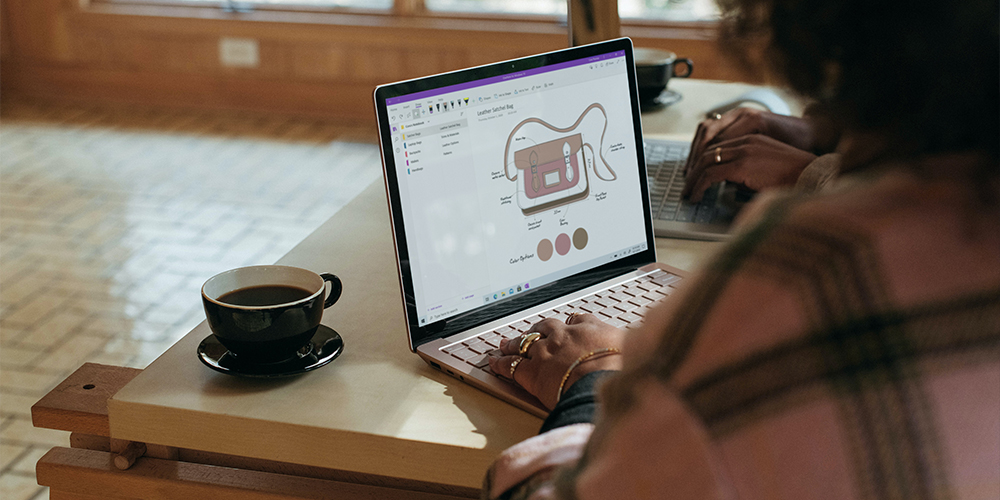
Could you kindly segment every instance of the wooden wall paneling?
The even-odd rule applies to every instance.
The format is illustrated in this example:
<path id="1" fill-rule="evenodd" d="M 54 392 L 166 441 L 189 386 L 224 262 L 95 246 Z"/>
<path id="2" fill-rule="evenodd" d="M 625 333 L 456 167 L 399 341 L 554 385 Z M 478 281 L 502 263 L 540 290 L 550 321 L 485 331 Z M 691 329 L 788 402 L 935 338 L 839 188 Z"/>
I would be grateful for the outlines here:
<path id="1" fill-rule="evenodd" d="M 303 43 L 299 44 L 291 44 L 289 53 L 291 68 L 290 77 L 300 79 L 332 79 L 345 78 L 348 72 L 348 47 L 342 44 L 334 43 Z"/>
<path id="2" fill-rule="evenodd" d="M 6 11 L 6 1 L 0 1 L 0 59 L 6 59 L 10 57 L 12 52 L 12 47 L 9 30 L 7 22 L 8 17 Z"/>
<path id="3" fill-rule="evenodd" d="M 52 61 L 67 61 L 70 57 L 71 51 L 66 30 L 65 15 L 67 7 L 63 0 L 5 0 L 8 17 L 8 23 L 12 44 L 16 49 L 16 57 Z"/>
<path id="4" fill-rule="evenodd" d="M 203 36 L 189 39 L 174 39 L 168 38 L 161 40 L 165 49 L 164 68 L 157 67 L 155 61 L 150 61 L 144 64 L 144 67 L 154 70 L 161 70 L 166 69 L 186 73 L 207 74 L 218 73 L 222 69 L 235 69 L 233 68 L 222 68 L 219 63 L 218 48 L 218 40 Z M 260 59 L 263 63 L 264 58 L 262 53 Z M 274 60 L 273 56 L 270 60 Z"/>
<path id="5" fill-rule="evenodd" d="M 108 65 L 114 60 L 112 54 L 112 42 L 106 35 L 87 33 L 75 33 L 73 37 L 73 59 L 75 62 L 96 67 L 103 67 Z"/>
<path id="6" fill-rule="evenodd" d="M 85 69 L 47 66 L 15 65 L 4 63 L 1 69 L 4 94 L 69 102 L 101 102 L 115 104 L 140 104 L 166 107 L 193 108 L 215 110 L 249 110 L 280 114 L 340 118 L 349 123 L 369 123 L 374 127 L 371 84 L 339 81 L 285 81 L 191 74 L 183 75 L 177 73 L 89 68 Z"/>
<path id="7" fill-rule="evenodd" d="M 375 85 L 563 48 L 567 45 L 566 27 L 554 23 L 364 15 L 283 13 L 274 11 L 235 15 L 215 9 L 95 3 L 81 9 L 77 0 L 3 0 L 3 32 L 10 52 L 4 59 L 3 92 L 50 98 L 282 112 L 292 114 L 327 115 L 367 121 L 371 119 L 371 92 Z M 740 75 L 720 58 L 714 40 L 714 28 L 707 26 L 683 27 L 625 26 L 622 33 L 634 38 L 636 46 L 664 48 L 694 60 L 696 78 L 741 79 Z M 219 63 L 218 44 L 222 36 L 255 38 L 259 42 L 260 66 L 255 68 L 225 68 Z"/>

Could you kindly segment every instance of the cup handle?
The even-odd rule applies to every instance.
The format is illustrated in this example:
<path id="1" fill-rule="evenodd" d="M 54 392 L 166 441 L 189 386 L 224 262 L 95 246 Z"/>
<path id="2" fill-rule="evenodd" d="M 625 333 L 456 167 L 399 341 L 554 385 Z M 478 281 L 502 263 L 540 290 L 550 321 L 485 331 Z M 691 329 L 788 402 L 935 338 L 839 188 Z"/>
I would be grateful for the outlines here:
<path id="1" fill-rule="evenodd" d="M 321 273 L 320 275 L 325 282 L 329 282 L 331 285 L 330 291 L 324 303 L 324 309 L 333 305 L 340 299 L 343 289 L 342 283 L 338 276 L 328 273 Z"/>
<path id="2" fill-rule="evenodd" d="M 693 63 L 691 59 L 687 58 L 677 58 L 673 65 L 673 77 L 683 78 L 687 78 L 692 74 L 693 70 Z M 678 64 L 683 64 L 687 67 L 687 71 L 682 74 L 677 74 L 677 68 Z"/>

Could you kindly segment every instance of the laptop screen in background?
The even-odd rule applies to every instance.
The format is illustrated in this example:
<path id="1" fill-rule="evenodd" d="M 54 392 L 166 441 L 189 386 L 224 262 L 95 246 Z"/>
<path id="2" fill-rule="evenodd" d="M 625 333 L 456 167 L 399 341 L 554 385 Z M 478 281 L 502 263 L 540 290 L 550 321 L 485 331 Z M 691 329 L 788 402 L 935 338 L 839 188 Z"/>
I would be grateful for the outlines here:
<path id="1" fill-rule="evenodd" d="M 416 324 L 422 327 L 493 304 L 511 300 L 556 281 L 642 252 L 649 249 L 640 163 L 630 89 L 629 68 L 624 49 L 385 99 L 392 153 L 385 166 L 394 169 L 405 232 Z"/>

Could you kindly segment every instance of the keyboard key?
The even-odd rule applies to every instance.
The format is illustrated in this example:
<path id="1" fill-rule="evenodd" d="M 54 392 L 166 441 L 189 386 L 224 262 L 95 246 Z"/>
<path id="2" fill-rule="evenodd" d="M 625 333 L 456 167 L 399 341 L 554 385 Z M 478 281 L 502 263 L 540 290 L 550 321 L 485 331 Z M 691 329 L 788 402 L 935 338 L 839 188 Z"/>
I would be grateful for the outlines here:
<path id="1" fill-rule="evenodd" d="M 631 312 L 627 312 L 620 315 L 617 317 L 622 320 L 629 323 L 633 323 L 642 319 L 642 317 L 638 315 Z"/>
<path id="2" fill-rule="evenodd" d="M 603 308 L 604 307 L 596 303 L 586 303 L 578 308 L 584 311 L 589 313 L 593 313 Z"/>
<path id="3" fill-rule="evenodd" d="M 498 347 L 503 337 L 501 335 L 491 332 L 483 337 L 483 341 L 495 348 Z"/>
<path id="4" fill-rule="evenodd" d="M 606 308 L 613 306 L 620 301 L 612 299 L 609 295 L 608 297 L 601 298 L 596 301 L 596 303 Z"/>
<path id="5" fill-rule="evenodd" d="M 692 222 L 694 218 L 695 211 L 693 207 L 689 206 L 685 207 L 683 203 L 678 209 L 676 220 L 679 222 Z"/>
<path id="6" fill-rule="evenodd" d="M 608 307 L 610 308 L 605 308 L 598 311 L 594 312 L 594 315 L 598 317 L 598 319 L 605 320 L 616 316 L 622 312 L 613 307 Z"/>
<path id="7" fill-rule="evenodd" d="M 616 317 L 617 318 L 613 318 L 606 320 L 606 323 L 617 328 L 622 328 L 628 325 L 628 323 Z"/>
<path id="8" fill-rule="evenodd" d="M 654 279 L 653 282 L 659 285 L 664 286 L 680 281 L 681 279 L 679 276 L 667 274 Z"/>
<path id="9" fill-rule="evenodd" d="M 615 305 L 614 307 L 619 310 L 623 312 L 628 312 L 640 306 L 634 303 L 636 299 L 633 299 L 627 302 L 623 302 Z M 646 301 L 647 304 L 650 301 Z"/>
<path id="10" fill-rule="evenodd" d="M 584 300 L 578 300 L 568 305 L 575 309 L 582 307 L 586 302 Z"/>
<path id="11" fill-rule="evenodd" d="M 477 353 L 484 353 L 494 348 L 494 347 L 480 340 L 468 346 L 469 349 Z"/>
<path id="12" fill-rule="evenodd" d="M 459 359 L 464 361 L 469 359 L 479 354 L 466 347 L 462 348 L 451 353 L 451 355 Z"/>
<path id="13" fill-rule="evenodd" d="M 488 365 L 488 356 L 485 354 L 481 354 L 468 359 L 467 358 L 466 362 L 478 368 L 482 368 Z"/>
<path id="14" fill-rule="evenodd" d="M 664 210 L 658 215 L 657 219 L 665 221 L 673 221 L 676 217 L 676 211 L 670 210 Z"/>
<path id="15" fill-rule="evenodd" d="M 497 329 L 496 329 L 494 333 L 500 334 L 502 335 L 512 330 L 511 326 L 504 326 Z"/>
<path id="16" fill-rule="evenodd" d="M 694 219 L 696 223 L 700 223 L 705 224 L 710 223 L 715 214 L 716 210 L 715 207 L 700 206 L 697 211 Z"/>
<path id="17" fill-rule="evenodd" d="M 464 346 L 460 343 L 455 343 L 457 344 L 450 345 L 443 348 L 441 350 L 446 353 L 450 354 L 455 351 L 463 348 Z"/>
<path id="18" fill-rule="evenodd" d="M 508 339 L 513 338 L 518 336 L 522 333 L 518 331 L 513 329 L 510 329 L 500 334 L 504 339 Z"/>
<path id="19" fill-rule="evenodd" d="M 628 294 L 623 291 L 620 291 L 610 296 L 610 298 L 618 302 L 626 301 L 632 298 L 633 296 Z"/>
<path id="20" fill-rule="evenodd" d="M 622 292 L 626 289 L 626 287 L 623 283 L 623 285 L 619 285 L 611 288 L 610 291 L 615 294 L 618 294 Z"/>
<path id="21" fill-rule="evenodd" d="M 666 296 L 666 295 L 658 291 L 652 291 L 643 295 L 642 297 L 647 299 L 653 302 L 660 300 Z"/>
<path id="22" fill-rule="evenodd" d="M 530 329 L 532 325 L 532 323 L 528 321 L 520 321 L 520 322 L 513 324 L 513 328 L 521 332 L 524 332 Z"/>
<path id="23" fill-rule="evenodd" d="M 642 307 L 654 301 L 644 296 L 640 296 L 630 300 L 629 303 L 636 307 Z"/>

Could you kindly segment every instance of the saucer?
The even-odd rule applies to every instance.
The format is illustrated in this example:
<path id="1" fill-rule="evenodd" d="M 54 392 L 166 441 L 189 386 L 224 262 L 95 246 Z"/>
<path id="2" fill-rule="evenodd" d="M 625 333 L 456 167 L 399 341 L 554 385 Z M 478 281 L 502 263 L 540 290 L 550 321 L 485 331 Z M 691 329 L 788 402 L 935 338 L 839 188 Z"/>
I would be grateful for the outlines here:
<path id="1" fill-rule="evenodd" d="M 312 339 L 291 358 L 271 363 L 251 363 L 240 360 L 218 341 L 215 335 L 210 335 L 201 342 L 198 348 L 198 357 L 205 365 L 214 370 L 236 376 L 258 378 L 273 378 L 291 376 L 314 370 L 327 364 L 340 355 L 343 350 L 344 343 L 340 335 L 331 328 L 320 325 Z"/>
<path id="2" fill-rule="evenodd" d="M 666 89 L 651 100 L 644 101 L 640 101 L 640 112 L 645 113 L 667 107 L 680 101 L 683 96 L 678 92 L 672 90 Z"/>

